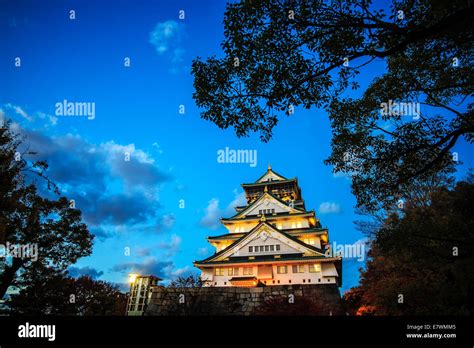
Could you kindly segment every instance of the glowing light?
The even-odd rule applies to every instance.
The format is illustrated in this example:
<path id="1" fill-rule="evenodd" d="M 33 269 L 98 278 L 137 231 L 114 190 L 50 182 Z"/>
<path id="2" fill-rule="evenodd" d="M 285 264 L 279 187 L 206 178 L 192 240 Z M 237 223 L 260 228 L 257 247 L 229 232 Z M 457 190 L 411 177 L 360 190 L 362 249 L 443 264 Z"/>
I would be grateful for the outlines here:
<path id="1" fill-rule="evenodd" d="M 129 281 L 130 283 L 134 283 L 135 282 L 137 277 L 138 277 L 138 274 L 132 274 L 134 273 L 130 274 L 129 275 Z"/>

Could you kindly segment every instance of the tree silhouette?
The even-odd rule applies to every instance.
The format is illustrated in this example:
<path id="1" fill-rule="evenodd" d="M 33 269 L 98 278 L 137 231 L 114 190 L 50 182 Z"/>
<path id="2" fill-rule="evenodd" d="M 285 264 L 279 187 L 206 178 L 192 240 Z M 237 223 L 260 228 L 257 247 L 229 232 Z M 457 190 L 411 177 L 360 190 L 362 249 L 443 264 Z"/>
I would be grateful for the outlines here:
<path id="1" fill-rule="evenodd" d="M 91 253 L 93 236 L 89 232 L 87 226 L 81 221 L 81 212 L 71 206 L 70 202 L 65 196 L 60 196 L 56 199 L 49 199 L 40 196 L 36 182 L 28 179 L 28 174 L 45 180 L 49 188 L 59 194 L 57 187 L 46 177 L 47 163 L 40 161 L 31 162 L 24 159 L 35 154 L 29 151 L 19 152 L 19 148 L 22 142 L 19 135 L 12 131 L 9 122 L 4 122 L 0 128 L 0 243 L 4 246 L 17 247 L 32 246 L 37 247 L 37 257 L 24 257 L 0 258 L 0 298 L 4 297 L 10 286 L 24 287 L 31 282 L 27 274 L 49 270 L 61 272 L 78 259 Z"/>
<path id="2" fill-rule="evenodd" d="M 193 61 L 192 69 L 195 91 L 193 96 L 198 107 L 203 109 L 201 116 L 222 128 L 233 128 L 239 137 L 258 132 L 263 141 L 269 141 L 281 115 L 292 115 L 296 107 L 327 109 L 333 130 L 332 153 L 325 163 L 335 166 L 334 170 L 352 175 L 354 192 L 359 205 L 373 211 L 392 206 L 403 192 L 409 192 L 414 180 L 426 180 L 435 173 L 448 173 L 455 161 L 450 151 L 461 138 L 471 142 L 474 126 L 471 97 L 474 83 L 472 59 L 474 12 L 470 1 L 393 0 L 384 4 L 385 8 L 371 1 L 317 0 L 259 1 L 243 0 L 227 5 L 224 20 L 223 58 L 212 56 L 204 60 L 199 57 Z M 348 98 L 346 90 L 359 88 L 358 75 L 377 60 L 384 62 L 386 66 L 363 92 L 359 99 Z M 415 106 L 416 113 L 405 115 L 400 105 Z M 381 105 L 398 105 L 385 110 Z"/>

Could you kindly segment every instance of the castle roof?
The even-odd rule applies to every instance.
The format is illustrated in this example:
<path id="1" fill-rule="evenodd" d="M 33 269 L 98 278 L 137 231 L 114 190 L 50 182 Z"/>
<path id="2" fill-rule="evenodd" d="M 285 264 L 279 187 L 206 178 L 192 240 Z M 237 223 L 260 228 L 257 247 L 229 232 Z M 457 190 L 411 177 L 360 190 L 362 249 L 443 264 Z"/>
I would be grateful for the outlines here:
<path id="1" fill-rule="evenodd" d="M 319 248 L 307 244 L 293 236 L 289 234 L 277 229 L 265 221 L 262 221 L 250 231 L 246 233 L 236 240 L 236 241 L 217 253 L 205 259 L 200 261 L 196 261 L 195 264 L 203 264 L 208 263 L 217 259 L 222 255 L 223 255 L 245 240 L 250 238 L 254 232 L 260 229 L 265 226 L 269 229 L 274 232 L 282 235 L 286 238 L 300 245 L 305 249 L 313 252 L 325 258 L 327 257 L 324 255 L 325 251 Z M 274 259 L 274 254 L 272 254 L 272 259 Z"/>
<path id="2" fill-rule="evenodd" d="M 291 235 L 295 235 L 314 234 L 319 235 L 328 233 L 328 228 L 302 228 L 300 229 L 285 229 L 279 230 Z M 213 236 L 208 236 L 207 239 L 208 241 L 231 240 L 236 240 L 244 235 L 250 232 L 240 232 L 238 233 L 228 233 L 223 235 Z"/>

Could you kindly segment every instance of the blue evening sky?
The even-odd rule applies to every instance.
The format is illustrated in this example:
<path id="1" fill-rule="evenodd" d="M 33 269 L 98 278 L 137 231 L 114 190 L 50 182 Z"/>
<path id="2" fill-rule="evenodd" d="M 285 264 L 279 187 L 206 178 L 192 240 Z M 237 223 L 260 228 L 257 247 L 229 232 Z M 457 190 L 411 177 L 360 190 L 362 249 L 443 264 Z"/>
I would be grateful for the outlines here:
<path id="1" fill-rule="evenodd" d="M 212 123 L 202 120 L 192 98 L 193 84 L 190 68 L 193 58 L 222 54 L 224 1 L 154 1 L 150 0 L 94 1 L 10 1 L 0 0 L 0 114 L 15 121 L 14 127 L 25 134 L 32 149 L 38 152 L 37 157 L 50 162 L 50 176 L 83 212 L 85 220 L 96 237 L 92 255 L 81 259 L 71 270 L 72 275 L 89 274 L 99 279 L 124 283 L 129 272 L 153 273 L 166 279 L 194 271 L 192 261 L 208 257 L 213 251 L 205 236 L 223 234 L 227 231 L 219 225 L 218 218 L 233 214 L 232 206 L 243 203 L 241 183 L 252 182 L 265 172 L 269 162 L 278 173 L 288 177 L 298 177 L 307 208 L 315 210 L 323 225 L 329 228 L 331 241 L 340 244 L 357 242 L 365 237 L 354 228 L 353 221 L 359 217 L 354 212 L 355 201 L 347 177 L 333 175 L 332 169 L 322 163 L 330 154 L 331 131 L 326 113 L 322 110 L 297 109 L 293 117 L 283 117 L 275 130 L 273 140 L 266 144 L 260 142 L 257 135 L 238 140 L 232 130 L 223 131 Z M 95 103 L 95 118 L 55 116 L 55 104 L 64 100 Z M 217 162 L 217 150 L 227 148 L 257 150 L 257 166 L 246 164 L 221 164 Z M 344 290 L 357 284 L 359 262 L 348 260 L 344 265 Z M 360 82 L 363 88 L 373 75 L 383 71 L 384 65 L 379 61 L 361 74 Z M 463 162 L 461 174 L 473 164 L 465 143 L 455 148 Z M 185 11 L 185 20 L 178 19 L 180 9 Z M 130 58 L 130 67 L 123 66 L 125 57 Z M 124 152 L 130 153 L 130 161 L 124 161 Z M 75 19 L 70 20 L 70 10 L 75 10 Z M 185 115 L 179 113 L 180 105 L 185 106 Z M 16 57 L 21 58 L 21 66 L 15 66 Z M 184 208 L 180 208 L 180 200 L 184 200 Z"/>

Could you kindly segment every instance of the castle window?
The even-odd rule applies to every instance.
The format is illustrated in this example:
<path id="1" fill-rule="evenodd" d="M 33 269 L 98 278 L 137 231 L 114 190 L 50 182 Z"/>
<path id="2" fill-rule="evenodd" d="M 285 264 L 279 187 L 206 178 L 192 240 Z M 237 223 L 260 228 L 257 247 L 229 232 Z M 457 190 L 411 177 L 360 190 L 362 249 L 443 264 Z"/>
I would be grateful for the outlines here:
<path id="1" fill-rule="evenodd" d="M 266 244 L 265 249 L 266 252 L 269 251 L 269 246 L 267 245 Z"/>
<path id="2" fill-rule="evenodd" d="M 280 251 L 280 245 L 276 245 L 276 251 Z"/>
<path id="3" fill-rule="evenodd" d="M 263 252 L 264 250 L 264 246 L 260 246 L 259 249 L 260 247 L 260 252 Z"/>
<path id="4" fill-rule="evenodd" d="M 253 246 L 249 246 L 249 252 L 253 252 Z"/>
<path id="5" fill-rule="evenodd" d="M 243 275 L 252 275 L 253 271 L 253 268 L 251 267 L 244 267 L 243 270 Z"/>
<path id="6" fill-rule="evenodd" d="M 274 245 L 273 245 L 268 246 L 270 247 L 270 251 L 274 251 Z"/>
<path id="7" fill-rule="evenodd" d="M 304 271 L 304 265 L 293 265 L 292 268 L 292 272 L 295 273 L 304 273 L 305 269 Z"/>
<path id="8" fill-rule="evenodd" d="M 239 274 L 239 269 L 240 268 L 237 267 L 233 268 L 233 274 L 234 276 L 238 276 Z"/>
<path id="9" fill-rule="evenodd" d="M 228 268 L 228 276 L 232 276 L 233 274 L 233 268 Z"/>
<path id="10" fill-rule="evenodd" d="M 315 243 L 315 239 L 313 238 L 306 238 L 302 241 L 305 241 L 303 242 L 310 245 L 314 245 Z"/>
<path id="11" fill-rule="evenodd" d="M 215 271 L 215 275 L 218 276 L 223 276 L 224 274 L 224 268 L 216 268 L 214 269 Z"/>
<path id="12" fill-rule="evenodd" d="M 298 222 L 292 222 L 291 224 L 291 228 L 301 228 L 302 226 L 302 222 L 300 221 Z"/>
<path id="13" fill-rule="evenodd" d="M 277 227 L 278 229 L 282 229 L 283 225 L 282 227 L 282 223 L 277 223 Z"/>
<path id="14" fill-rule="evenodd" d="M 277 273 L 280 274 L 286 274 L 287 272 L 287 266 L 278 266 L 277 269 Z"/>
<path id="15" fill-rule="evenodd" d="M 312 273 L 320 272 L 321 271 L 321 267 L 320 264 L 310 264 L 309 267 L 309 272 Z"/>

